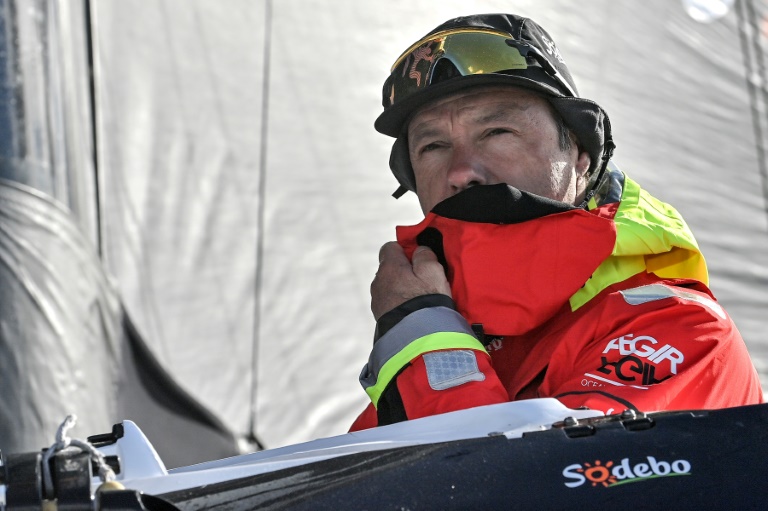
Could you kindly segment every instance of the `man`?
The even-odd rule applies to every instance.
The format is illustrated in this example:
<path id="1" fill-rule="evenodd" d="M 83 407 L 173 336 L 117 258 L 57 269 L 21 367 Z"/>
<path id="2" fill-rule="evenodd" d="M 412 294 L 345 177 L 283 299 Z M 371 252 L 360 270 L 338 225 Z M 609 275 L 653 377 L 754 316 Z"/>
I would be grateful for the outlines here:
<path id="1" fill-rule="evenodd" d="M 426 219 L 416 226 L 397 228 L 397 240 L 381 247 L 379 270 L 371 286 L 372 310 L 378 323 L 373 350 L 360 379 L 372 402 L 352 426 L 352 431 L 482 405 L 539 397 L 555 397 L 571 408 L 586 407 L 612 413 L 630 409 L 646 411 L 727 407 L 762 402 L 760 383 L 739 332 L 708 290 L 706 264 L 689 229 L 674 208 L 657 201 L 609 162 L 614 148 L 608 116 L 598 104 L 580 97 L 562 57 L 549 34 L 533 21 L 514 15 L 492 14 L 450 19 L 409 48 L 396 62 L 383 90 L 384 111 L 374 124 L 378 131 L 396 138 L 389 163 L 401 185 L 396 197 L 408 190 L 416 192 Z"/>

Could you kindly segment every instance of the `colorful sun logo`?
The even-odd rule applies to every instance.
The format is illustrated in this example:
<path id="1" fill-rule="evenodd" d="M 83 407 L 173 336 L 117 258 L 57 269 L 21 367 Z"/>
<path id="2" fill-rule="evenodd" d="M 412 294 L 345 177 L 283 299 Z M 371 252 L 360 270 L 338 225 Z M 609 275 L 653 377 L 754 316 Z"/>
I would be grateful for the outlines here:
<path id="1" fill-rule="evenodd" d="M 617 482 L 616 476 L 612 475 L 610 469 L 613 465 L 613 461 L 609 461 L 603 466 L 600 460 L 596 460 L 594 464 L 584 463 L 584 467 L 576 470 L 578 472 L 582 472 L 587 479 L 591 482 L 593 487 L 601 484 L 606 487 Z"/>

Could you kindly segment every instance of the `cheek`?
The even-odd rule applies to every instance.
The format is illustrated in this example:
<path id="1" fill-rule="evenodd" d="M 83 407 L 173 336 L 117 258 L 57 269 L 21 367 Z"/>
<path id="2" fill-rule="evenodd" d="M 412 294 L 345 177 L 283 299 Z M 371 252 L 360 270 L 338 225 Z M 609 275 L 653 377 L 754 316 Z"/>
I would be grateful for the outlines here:
<path id="1" fill-rule="evenodd" d="M 435 151 L 429 153 L 418 160 L 416 164 L 412 164 L 415 178 L 418 189 L 422 187 L 431 187 L 445 177 L 447 166 L 446 155 L 448 151 Z"/>
<path id="2" fill-rule="evenodd" d="M 535 140 L 527 140 L 524 144 L 517 141 L 500 146 L 496 146 L 491 150 L 487 151 L 485 163 L 488 170 L 491 183 L 504 182 L 526 191 L 551 198 L 558 198 L 561 194 L 563 175 L 567 166 L 567 155 L 561 153 L 542 141 Z"/>
<path id="3" fill-rule="evenodd" d="M 427 189 L 429 185 L 429 172 L 421 166 L 417 167 L 413 165 L 413 169 L 417 190 L 421 191 Z"/>
<path id="4" fill-rule="evenodd" d="M 425 214 L 440 200 L 435 198 L 438 197 L 440 193 L 440 182 L 432 175 L 416 174 L 416 184 L 417 194 L 421 207 Z"/>

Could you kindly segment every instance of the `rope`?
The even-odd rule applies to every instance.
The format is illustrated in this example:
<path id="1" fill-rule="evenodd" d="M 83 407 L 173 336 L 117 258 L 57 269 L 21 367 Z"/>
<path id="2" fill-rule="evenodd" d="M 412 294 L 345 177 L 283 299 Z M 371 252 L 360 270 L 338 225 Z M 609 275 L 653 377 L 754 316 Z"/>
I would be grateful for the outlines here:
<path id="1" fill-rule="evenodd" d="M 42 465 L 44 487 L 47 498 L 54 498 L 53 491 L 53 481 L 51 473 L 50 462 L 51 458 L 57 453 L 67 450 L 79 449 L 80 451 L 89 453 L 91 461 L 95 463 L 98 468 L 98 475 L 102 482 L 114 481 L 116 477 L 112 469 L 106 462 L 104 455 L 89 442 L 68 437 L 67 432 L 75 426 L 77 419 L 74 414 L 69 414 L 58 428 L 56 435 L 56 440 L 52 446 L 46 451 L 43 457 Z"/>
<path id="2" fill-rule="evenodd" d="M 258 198 L 256 259 L 255 278 L 254 314 L 251 367 L 251 381 L 250 412 L 248 441 L 256 445 L 259 450 L 263 450 L 265 447 L 256 435 L 258 366 L 258 350 L 260 339 L 259 333 L 261 325 L 261 298 L 263 274 L 264 215 L 265 210 L 267 159 L 268 133 L 268 119 L 270 66 L 271 44 L 272 0 L 265 0 L 265 32 L 264 37 L 262 103 L 260 151 Z"/>
<path id="3" fill-rule="evenodd" d="M 762 98 L 763 108 L 768 110 L 768 89 L 766 85 L 766 73 L 757 20 L 757 15 L 751 0 L 736 0 L 736 9 L 746 82 L 750 103 L 758 164 L 758 170 L 761 181 L 765 212 L 768 217 L 768 156 L 766 152 L 764 134 L 762 127 L 764 121 L 761 115 L 760 103 Z"/>
<path id="4" fill-rule="evenodd" d="M 94 16 L 94 7 L 89 0 L 85 0 L 84 8 L 85 16 L 84 21 L 87 53 L 88 71 L 88 82 L 91 130 L 91 155 L 93 166 L 94 191 L 95 203 L 96 238 L 95 242 L 100 259 L 104 257 L 102 234 L 102 214 L 101 181 L 99 177 L 99 123 L 97 97 L 96 54 L 94 34 L 95 21 Z"/>

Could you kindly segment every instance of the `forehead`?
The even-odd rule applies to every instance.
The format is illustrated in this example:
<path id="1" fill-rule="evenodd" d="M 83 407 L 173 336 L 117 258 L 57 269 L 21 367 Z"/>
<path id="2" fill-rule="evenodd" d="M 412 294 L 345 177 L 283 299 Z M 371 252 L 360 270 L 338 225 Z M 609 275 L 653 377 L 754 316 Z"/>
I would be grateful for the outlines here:
<path id="1" fill-rule="evenodd" d="M 511 114 L 515 112 L 542 113 L 547 113 L 551 115 L 551 107 L 548 101 L 541 96 L 526 89 L 510 86 L 495 86 L 469 89 L 443 97 L 428 103 L 417 110 L 408 122 L 408 131 L 440 117 L 444 112 L 449 111 L 464 115 L 474 116 L 479 120 L 494 112 L 503 111 Z"/>

